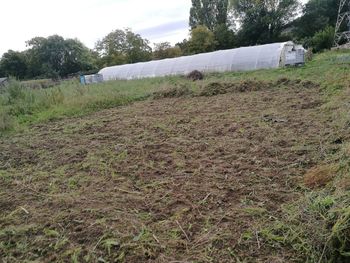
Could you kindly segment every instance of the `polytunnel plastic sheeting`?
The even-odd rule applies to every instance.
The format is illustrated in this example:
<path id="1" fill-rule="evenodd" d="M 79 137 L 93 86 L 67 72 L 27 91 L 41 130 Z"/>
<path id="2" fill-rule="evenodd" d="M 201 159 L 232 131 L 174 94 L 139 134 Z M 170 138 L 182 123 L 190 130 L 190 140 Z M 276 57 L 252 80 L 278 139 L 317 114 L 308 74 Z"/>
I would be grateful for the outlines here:
<path id="1" fill-rule="evenodd" d="M 165 59 L 163 60 L 159 60 L 155 69 L 155 76 L 166 76 L 167 74 L 171 75 L 168 73 L 173 71 L 174 63 L 171 63 L 171 59 Z"/>
<path id="2" fill-rule="evenodd" d="M 286 42 L 284 43 L 277 43 L 258 46 L 246 47 L 228 50 L 219 51 L 189 56 L 185 56 L 176 58 L 125 65 L 109 67 L 103 69 L 98 73 L 102 75 L 104 80 L 127 79 L 133 79 L 162 76 L 187 74 L 194 70 L 198 70 L 204 72 L 246 71 L 251 70 L 273 68 L 279 67 L 283 53 L 286 45 L 295 45 L 291 42 Z"/>

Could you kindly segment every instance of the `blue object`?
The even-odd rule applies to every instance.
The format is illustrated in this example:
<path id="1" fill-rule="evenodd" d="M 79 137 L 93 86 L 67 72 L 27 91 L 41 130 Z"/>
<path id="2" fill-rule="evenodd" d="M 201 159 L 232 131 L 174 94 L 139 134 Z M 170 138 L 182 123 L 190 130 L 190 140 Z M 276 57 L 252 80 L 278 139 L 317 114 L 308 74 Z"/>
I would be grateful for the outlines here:
<path id="1" fill-rule="evenodd" d="M 80 75 L 80 82 L 82 85 L 86 85 L 85 75 L 84 77 L 84 75 Z"/>

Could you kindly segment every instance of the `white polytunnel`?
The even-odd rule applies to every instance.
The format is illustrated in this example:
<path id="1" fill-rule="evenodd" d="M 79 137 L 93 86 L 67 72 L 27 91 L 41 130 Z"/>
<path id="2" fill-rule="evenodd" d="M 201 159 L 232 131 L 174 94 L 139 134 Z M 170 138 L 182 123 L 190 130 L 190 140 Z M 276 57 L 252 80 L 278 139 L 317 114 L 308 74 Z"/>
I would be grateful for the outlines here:
<path id="1" fill-rule="evenodd" d="M 277 43 L 255 46 L 245 47 L 200 54 L 169 59 L 158 60 L 147 62 L 107 67 L 98 72 L 103 76 L 104 81 L 121 79 L 122 80 L 139 79 L 143 78 L 158 77 L 176 75 L 186 75 L 195 70 L 203 72 L 224 72 L 245 71 L 261 69 L 269 69 L 281 67 L 288 65 L 297 65 L 304 64 L 305 50 L 302 46 L 296 45 L 292 42 L 286 42 L 282 43 Z"/>

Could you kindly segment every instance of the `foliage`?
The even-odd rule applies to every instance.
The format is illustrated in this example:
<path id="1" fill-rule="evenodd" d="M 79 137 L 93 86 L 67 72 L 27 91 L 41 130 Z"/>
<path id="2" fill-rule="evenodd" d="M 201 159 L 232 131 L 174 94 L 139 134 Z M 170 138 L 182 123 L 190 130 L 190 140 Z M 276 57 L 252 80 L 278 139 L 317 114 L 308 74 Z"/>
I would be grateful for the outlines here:
<path id="1" fill-rule="evenodd" d="M 228 18 L 227 13 L 228 15 L 228 8 L 229 0 L 192 0 L 192 6 L 190 10 L 190 27 L 193 29 L 200 25 L 205 26 L 212 31 L 213 31 L 216 26 L 222 24 L 226 25 Z"/>
<path id="2" fill-rule="evenodd" d="M 12 50 L 7 51 L 9 52 L 4 53 L 0 61 L 0 76 L 13 76 L 17 78 L 23 79 L 26 75 L 27 71 L 27 67 L 25 55 L 23 53 L 14 51 Z"/>
<path id="3" fill-rule="evenodd" d="M 229 49 L 232 48 L 236 47 L 237 43 L 236 42 L 236 37 L 234 31 L 229 28 L 226 24 L 220 24 L 216 26 L 215 27 L 213 33 L 214 33 L 216 41 L 217 41 L 216 49 L 219 50 Z"/>
<path id="4" fill-rule="evenodd" d="M 303 15 L 300 17 L 293 23 L 294 27 L 294 33 L 299 39 L 305 38 L 309 38 L 313 36 L 318 32 L 324 29 L 328 26 L 334 26 L 336 22 L 338 13 L 339 1 L 337 0 L 309 0 L 303 8 Z"/>
<path id="5" fill-rule="evenodd" d="M 53 78 L 64 77 L 71 73 L 76 73 L 80 71 L 92 70 L 94 67 L 93 59 L 89 49 L 82 44 L 78 39 L 64 39 L 62 36 L 54 35 L 47 38 L 37 37 L 27 41 L 27 46 L 30 48 L 25 52 L 28 59 L 28 77 L 33 78 L 39 76 Z"/>
<path id="6" fill-rule="evenodd" d="M 196 28 L 192 29 L 191 34 L 191 36 L 188 45 L 189 52 L 192 54 L 196 54 L 201 53 L 214 51 L 217 44 L 214 33 L 210 31 L 207 27 L 203 26 L 197 26 Z"/>
<path id="7" fill-rule="evenodd" d="M 332 27 L 328 26 L 323 30 L 316 33 L 312 38 L 310 42 L 311 46 L 312 47 L 314 52 L 319 52 L 327 49 L 331 49 L 332 45 L 333 47 L 334 35 L 334 30 L 336 30 Z"/>
<path id="8" fill-rule="evenodd" d="M 175 45 L 177 46 L 182 50 L 180 51 L 184 54 L 182 55 L 188 55 L 190 54 L 189 47 L 189 40 L 187 39 L 185 39 L 181 42 L 179 42 Z"/>
<path id="9" fill-rule="evenodd" d="M 296 15 L 299 5 L 299 0 L 283 0 L 279 1 L 271 0 L 261 0 L 257 1 L 243 0 L 231 0 L 232 7 L 235 14 L 241 22 L 241 28 L 238 34 L 240 43 L 240 45 L 251 45 L 262 44 L 280 41 L 282 40 L 281 35 L 284 29 L 292 22 Z"/>
<path id="10" fill-rule="evenodd" d="M 17 52 L 10 50 L 4 54 L 0 62 L 0 71 L 2 75 L 13 76 L 20 79 L 37 78 L 41 78 L 45 77 L 50 78 L 56 78 L 65 77 L 73 73 L 95 69 L 94 61 L 90 50 L 86 47 L 77 39 L 65 39 L 57 35 L 46 38 L 40 37 L 36 37 L 26 42 L 29 49 L 22 52 Z"/>
<path id="11" fill-rule="evenodd" d="M 153 56 L 154 59 L 158 59 L 173 58 L 181 56 L 182 54 L 181 48 L 178 46 L 174 46 L 173 48 L 169 42 L 162 42 L 156 44 L 154 49 Z"/>
<path id="12" fill-rule="evenodd" d="M 147 39 L 143 39 L 139 34 L 134 33 L 129 29 L 122 30 L 118 29 L 105 36 L 102 40 L 98 41 L 95 48 L 101 57 L 101 66 L 105 66 L 118 65 L 127 63 L 131 63 L 142 62 L 151 60 L 152 54 L 152 50 Z"/>

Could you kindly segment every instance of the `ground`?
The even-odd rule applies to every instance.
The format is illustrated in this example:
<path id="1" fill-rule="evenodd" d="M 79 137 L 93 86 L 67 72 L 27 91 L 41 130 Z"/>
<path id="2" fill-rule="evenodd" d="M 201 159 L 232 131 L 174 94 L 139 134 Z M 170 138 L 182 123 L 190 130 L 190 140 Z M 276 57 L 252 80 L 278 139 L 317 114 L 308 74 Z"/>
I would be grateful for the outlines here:
<path id="1" fill-rule="evenodd" d="M 113 109 L 101 111 L 84 117 L 67 119 L 32 126 L 30 130 L 8 137 L 0 138 L 0 256 L 4 262 L 38 261 L 43 262 L 273 262 L 303 262 L 304 258 L 289 246 L 276 246 L 265 241 L 261 226 L 282 216 L 282 207 L 299 199 L 303 192 L 300 187 L 304 173 L 317 164 L 331 151 L 337 151 L 338 147 L 332 123 L 322 107 L 325 102 L 319 84 L 301 85 L 283 80 L 276 86 L 253 90 L 238 90 L 212 96 L 205 96 L 152 99 Z"/>

